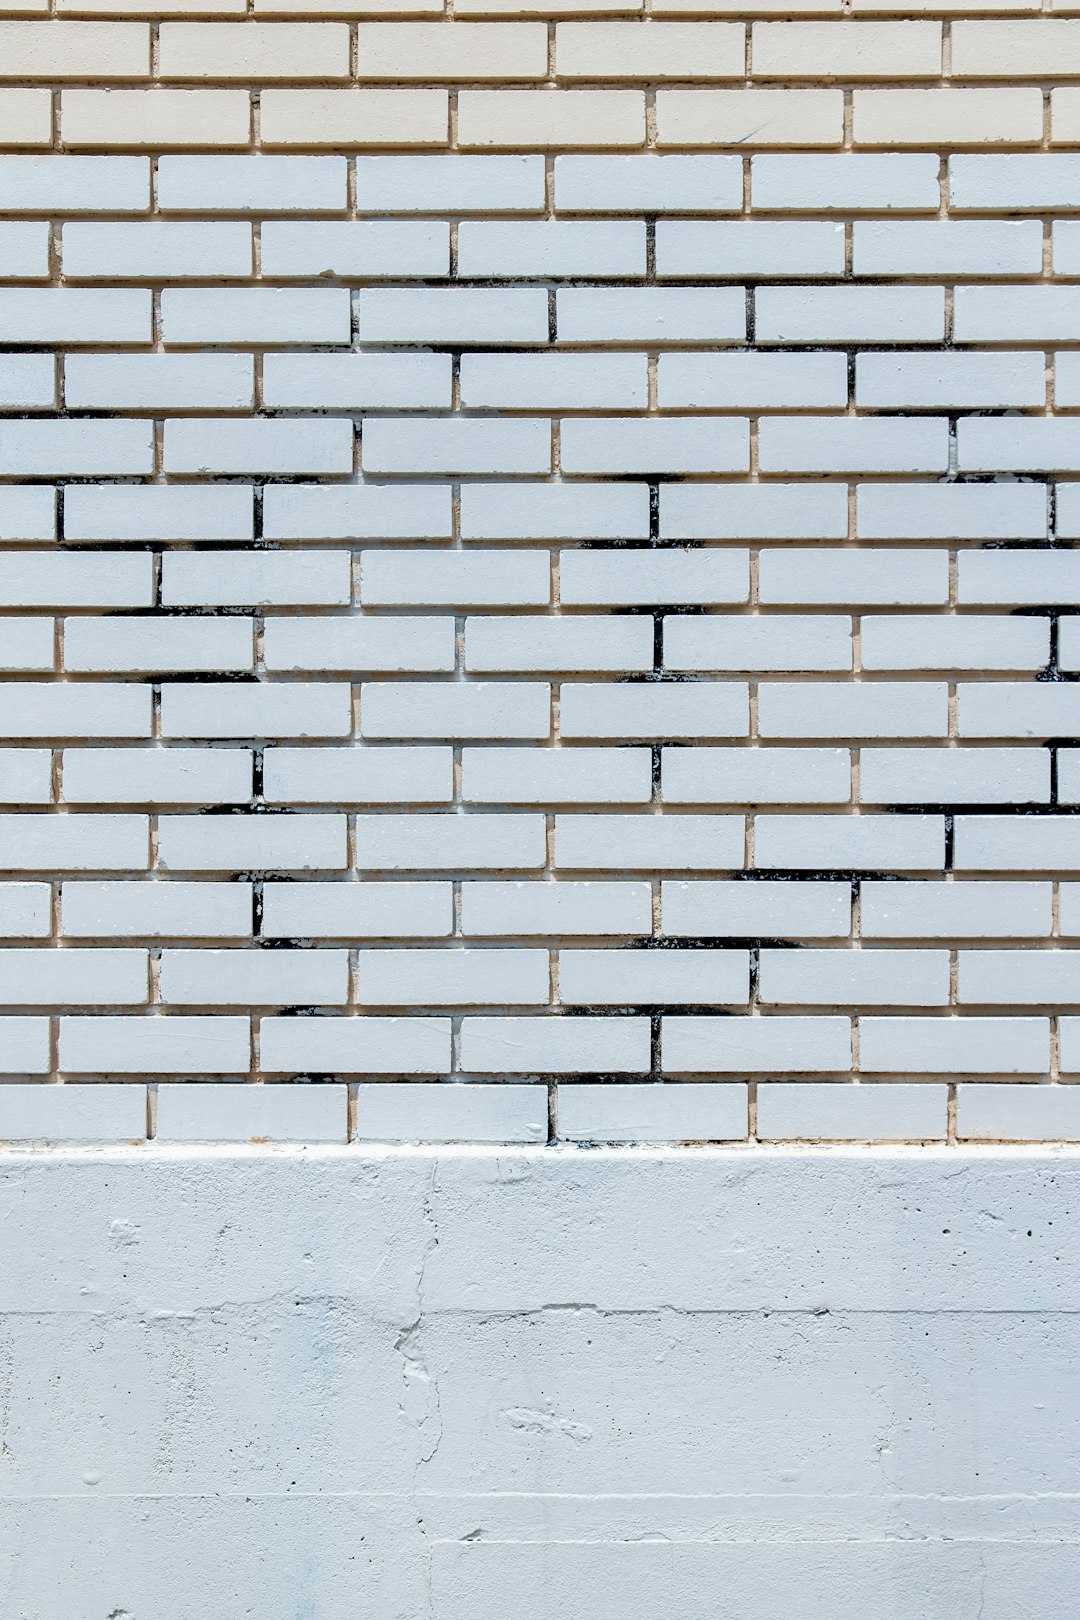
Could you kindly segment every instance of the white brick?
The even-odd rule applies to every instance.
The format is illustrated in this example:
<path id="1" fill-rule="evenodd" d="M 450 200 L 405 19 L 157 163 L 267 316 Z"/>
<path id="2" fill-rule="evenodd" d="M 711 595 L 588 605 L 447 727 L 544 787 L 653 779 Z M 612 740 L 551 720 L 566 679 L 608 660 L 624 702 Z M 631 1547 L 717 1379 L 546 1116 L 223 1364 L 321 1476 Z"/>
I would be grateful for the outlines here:
<path id="1" fill-rule="evenodd" d="M 491 1017 L 466 1017 L 462 1023 L 462 1068 L 466 1073 L 507 1074 L 565 1074 L 579 1072 L 644 1073 L 649 1069 L 649 1020 L 641 1017 Z"/>
<path id="2" fill-rule="evenodd" d="M 798 410 L 804 408 L 846 408 L 848 394 L 847 369 L 843 354 L 684 353 L 661 355 L 658 367 L 658 402 L 661 409 L 759 409 Z"/>
<path id="3" fill-rule="evenodd" d="M 439 1073 L 450 1068 L 450 1019 L 353 1017 L 297 1018 L 268 1017 L 261 1020 L 262 1068 L 271 1073 L 331 1072 L 344 1075 Z"/>
<path id="4" fill-rule="evenodd" d="M 0 1088 L 0 1139 L 16 1141 L 91 1142 L 145 1139 L 147 1131 L 146 1089 L 138 1084 L 40 1085 L 6 1085 Z M 33 1024 L 40 1021 L 5 1019 L 2 1025 Z"/>
<path id="5" fill-rule="evenodd" d="M 346 819 L 340 815 L 249 815 L 211 816 L 162 816 L 159 820 L 159 864 L 164 871 L 313 870 L 342 870 L 346 863 Z"/>
<path id="6" fill-rule="evenodd" d="M 678 937 L 752 938 L 784 936 L 814 938 L 846 936 L 850 925 L 851 897 L 849 884 L 819 881 L 800 883 L 773 881 L 734 882 L 730 881 L 663 882 L 662 887 L 663 932 Z"/>
<path id="7" fill-rule="evenodd" d="M 913 286 L 881 287 L 836 286 L 762 287 L 756 295 L 757 315 L 756 337 L 759 342 L 798 343 L 841 342 L 940 342 L 944 334 L 944 298 L 943 289 Z"/>
<path id="8" fill-rule="evenodd" d="M 162 335 L 166 344 L 285 344 L 348 343 L 350 334 L 350 302 L 347 290 L 339 288 L 302 289 L 262 288 L 166 289 L 162 295 Z"/>
<path id="9" fill-rule="evenodd" d="M 475 683 L 379 682 L 365 684 L 361 690 L 361 732 L 367 738 L 548 738 L 551 729 L 550 690 L 546 683 L 486 682 Z"/>
<path id="10" fill-rule="evenodd" d="M 944 1140 L 947 1127 L 947 1087 L 931 1085 L 906 1085 L 766 1084 L 758 1086 L 758 1137 L 764 1140 Z"/>
<path id="11" fill-rule="evenodd" d="M 645 935 L 651 933 L 651 893 L 649 884 L 641 882 L 537 881 L 509 882 L 494 880 L 481 883 L 464 883 L 462 890 L 462 932 L 467 936 L 562 936 Z"/>
<path id="12" fill-rule="evenodd" d="M 938 160 L 933 154 L 775 155 L 755 156 L 751 161 L 753 207 L 763 210 L 827 211 L 831 210 L 880 212 L 889 209 L 935 212 L 939 205 Z"/>
<path id="13" fill-rule="evenodd" d="M 270 277 L 304 277 L 340 275 L 368 278 L 445 276 L 449 269 L 449 225 L 442 221 L 267 221 L 261 229 L 262 273 Z M 364 165 L 375 160 L 359 159 L 360 175 L 365 175 Z M 248 229 L 229 225 L 217 229 Z"/>
<path id="14" fill-rule="evenodd" d="M 232 1016 L 175 1015 L 167 1017 L 111 1016 L 66 1016 L 60 1019 L 59 1067 L 63 1073 L 101 1073 L 227 1075 L 246 1073 L 250 1064 L 250 1035 L 248 1018 Z"/>
<path id="15" fill-rule="evenodd" d="M 0 222 L 0 279 L 46 280 L 49 274 L 49 225 L 45 222 Z"/>
<path id="16" fill-rule="evenodd" d="M 797 1073 L 847 1070 L 850 1064 L 850 1026 L 847 1018 L 833 1016 L 807 1017 L 772 1015 L 765 1017 L 668 1016 L 662 1020 L 662 1070 L 667 1074 L 739 1074 L 789 1070 Z"/>
<path id="17" fill-rule="evenodd" d="M 67 937 L 105 939 L 110 937 L 163 938 L 246 938 L 252 931 L 252 891 L 249 883 L 192 883 L 181 881 L 71 881 L 64 883 L 62 891 L 62 931 Z"/>
<path id="18" fill-rule="evenodd" d="M 450 951 L 439 949 L 361 949 L 357 961 L 358 982 L 357 1001 L 363 1006 L 482 1006 L 504 1004 L 546 1004 L 550 982 L 548 952 L 540 949 L 471 949 Z"/>
<path id="19" fill-rule="evenodd" d="M 742 175 L 740 159 L 730 156 L 645 155 L 617 156 L 575 154 L 555 158 L 555 207 L 561 212 L 697 212 L 724 213 L 740 212 L 742 203 Z"/>
<path id="20" fill-rule="evenodd" d="M 747 695 L 742 683 L 571 683 L 563 682 L 560 700 L 560 736 L 564 739 L 583 737 L 640 738 L 746 736 L 749 721 Z"/>
<path id="21" fill-rule="evenodd" d="M 288 486 L 269 486 L 264 493 L 264 535 L 269 540 L 436 539 L 451 537 L 451 490 L 449 485 L 421 485 L 405 487 L 351 485 L 343 488 L 299 484 Z"/>
<path id="22" fill-rule="evenodd" d="M 195 221 L 187 222 L 68 222 L 64 224 L 62 255 L 65 277 L 73 279 L 139 279 L 144 277 L 176 280 L 251 275 L 252 265 L 252 229 L 248 223 Z"/>
<path id="23" fill-rule="evenodd" d="M 357 296 L 360 338 L 363 343 L 432 343 L 477 345 L 546 343 L 548 334 L 546 293 L 540 288 L 412 288 L 362 289 Z"/>
<path id="24" fill-rule="evenodd" d="M 360 452 L 365 474 L 543 474 L 551 471 L 551 423 L 545 418 L 506 420 L 375 418 L 364 419 Z"/>
<path id="25" fill-rule="evenodd" d="M 199 213 L 298 213 L 343 212 L 347 201 L 347 166 L 344 157 L 259 156 L 162 156 L 158 162 L 158 205 L 164 212 Z"/>
<path id="26" fill-rule="evenodd" d="M 918 277 L 1039 275 L 1042 262 L 1041 228 L 1036 221 L 969 221 L 859 220 L 854 227 L 853 269 L 856 276 L 884 275 Z"/>
<path id="27" fill-rule="evenodd" d="M 582 288 L 560 289 L 556 295 L 556 328 L 560 343 L 680 343 L 742 341 L 746 334 L 745 299 L 741 288 L 691 288 L 676 290 L 661 288 Z"/>
<path id="28" fill-rule="evenodd" d="M 860 1066 L 866 1072 L 929 1073 L 1041 1073 L 1049 1063 L 1049 1027 L 1046 1018 L 966 1017 L 865 1017 L 860 1020 Z"/>
<path id="29" fill-rule="evenodd" d="M 709 539 L 845 539 L 847 531 L 847 491 L 837 486 L 809 486 L 802 484 L 718 486 L 663 486 L 660 497 L 660 527 L 663 538 L 678 540 Z"/>
<path id="30" fill-rule="evenodd" d="M 565 550 L 559 554 L 560 598 L 563 605 L 679 605 L 746 602 L 749 592 L 749 561 L 747 552 L 720 548 L 690 549 L 666 547 L 661 550 L 623 549 L 611 552 L 592 550 Z"/>
<path id="31" fill-rule="evenodd" d="M 347 953 L 340 950 L 203 950 L 165 949 L 161 956 L 160 999 L 164 1005 L 213 1007 L 218 1006 L 344 1005 L 348 999 L 349 978 Z"/>
<path id="32" fill-rule="evenodd" d="M 826 221 L 799 222 L 758 220 L 733 222 L 682 220 L 660 220 L 656 227 L 657 273 L 659 277 L 720 276 L 788 277 L 800 266 L 807 275 L 842 276 L 844 268 L 844 226 Z"/>
<path id="33" fill-rule="evenodd" d="M 250 356 L 219 354 L 189 355 L 142 354 L 136 355 L 70 355 L 65 362 L 65 403 L 70 410 L 90 408 L 139 411 L 187 409 L 229 411 L 251 410 L 253 405 L 253 364 Z"/>
<path id="34" fill-rule="evenodd" d="M 448 409 L 451 401 L 451 360 L 449 355 L 424 354 L 320 354 L 270 353 L 264 357 L 263 398 L 267 407 L 355 410 L 372 409 Z"/>
<path id="35" fill-rule="evenodd" d="M 321 748 L 306 746 L 301 748 L 271 747 L 264 751 L 263 792 L 267 802 L 284 804 L 393 803 L 449 803 L 453 795 L 453 755 L 450 746 L 436 747 L 359 749 L 353 746 Z"/>
<path id="36" fill-rule="evenodd" d="M 51 154 L 38 156 L 0 156 L 0 211 L 20 214 L 143 213 L 150 206 L 150 164 L 147 158 L 120 156 L 76 156 Z"/>
<path id="37" fill-rule="evenodd" d="M 405 1085 L 361 1083 L 357 1089 L 356 1137 L 359 1141 L 424 1142 L 545 1142 L 547 1135 L 547 1089 L 541 1085 L 485 1084 L 437 1084 L 416 1082 Z"/>
<path id="38" fill-rule="evenodd" d="M 7 938 L 47 938 L 51 932 L 51 892 L 48 884 L 32 882 L 0 883 L 0 936 Z"/>
<path id="39" fill-rule="evenodd" d="M 707 1003 L 745 1005 L 749 992 L 749 954 L 743 950 L 621 950 L 611 948 L 598 950 L 561 950 L 559 954 L 559 998 L 564 1005 L 621 1004 Z"/>
<path id="40" fill-rule="evenodd" d="M 645 222 L 620 220 L 605 222 L 567 221 L 522 222 L 464 221 L 458 232 L 458 274 L 476 278 L 643 277 L 646 266 Z"/>
<path id="41" fill-rule="evenodd" d="M 50 1066 L 49 1020 L 43 1017 L 23 1016 L 13 1016 L 0 1019 L 0 1072 L 7 1074 L 47 1074 Z M 0 1090 L 0 1105 L 9 1091 L 7 1085 Z M 13 1109 L 25 1118 L 16 1099 Z M 5 1128 L 0 1124 L 0 1134 Z M 10 1123 L 18 1123 L 14 1117 Z"/>
<path id="42" fill-rule="evenodd" d="M 52 356 L 44 354 L 15 354 L 0 354 L 0 410 L 53 409 L 56 403 L 56 385 L 55 362 Z"/>
<path id="43" fill-rule="evenodd" d="M 444 937 L 450 934 L 452 922 L 452 884 L 448 881 L 415 881 L 331 882 L 306 885 L 267 883 L 264 887 L 263 932 L 268 938 L 311 936 L 334 938 Z"/>
<path id="44" fill-rule="evenodd" d="M 7 1006 L 80 1005 L 142 1005 L 148 1001 L 147 951 L 138 949 L 38 949 L 0 949 L 0 1003 Z"/>
<path id="45" fill-rule="evenodd" d="M 881 882 L 865 881 L 861 884 L 861 931 L 868 937 L 896 938 L 1041 937 L 1050 932 L 1052 894 L 1050 884 L 970 881 L 957 882 L 937 881 Z"/>
<path id="46" fill-rule="evenodd" d="M 455 153 L 426 156 L 361 157 L 356 160 L 358 209 L 363 214 L 542 212 L 544 204 L 544 159 L 538 155 L 476 156 Z"/>
<path id="47" fill-rule="evenodd" d="M 742 1140 L 747 1134 L 747 1087 L 734 1083 L 692 1085 L 561 1085 L 558 1090 L 558 1136 L 571 1141 L 683 1142 Z"/>
<path id="48" fill-rule="evenodd" d="M 464 486 L 461 495 L 461 532 L 465 540 L 584 539 L 644 539 L 649 533 L 649 493 L 646 485 L 586 483 L 519 486 L 491 483 Z"/>
<path id="49" fill-rule="evenodd" d="M 847 748 L 796 749 L 772 746 L 735 748 L 685 748 L 664 750 L 661 789 L 666 803 L 745 803 L 846 804 L 851 800 L 851 766 Z"/>
<path id="50" fill-rule="evenodd" d="M 225 422 L 207 418 L 173 419 L 165 423 L 163 462 L 165 473 L 188 475 L 210 474 L 273 475 L 343 475 L 352 471 L 354 456 L 354 428 L 350 420 L 326 418 L 302 421 L 253 419 Z"/>
<path id="51" fill-rule="evenodd" d="M 957 1089 L 957 1134 L 962 1139 L 1020 1141 L 1080 1141 L 1080 1088 L 1073 1086 L 991 1084 L 962 1084 Z"/>
<path id="52" fill-rule="evenodd" d="M 69 486 L 65 492 L 65 537 L 70 541 L 242 541 L 252 539 L 252 491 L 239 486 L 183 486 L 81 485 Z"/>
<path id="53" fill-rule="evenodd" d="M 484 549 L 467 553 L 440 551 L 420 553 L 407 550 L 375 549 L 361 552 L 361 601 L 368 606 L 409 606 L 545 605 L 550 599 L 550 564 L 544 553 Z"/>
<path id="54" fill-rule="evenodd" d="M 725 866 L 738 870 L 744 861 L 744 828 L 742 816 L 623 816 L 587 815 L 560 815 L 556 818 L 555 841 L 555 865 L 561 869 L 606 869 L 635 868 L 673 870 L 707 869 Z"/>
<path id="55" fill-rule="evenodd" d="M 846 670 L 852 667 L 851 619 L 839 616 L 737 616 L 724 614 L 701 617 L 672 616 L 664 619 L 664 662 L 667 669 L 702 671 L 753 671 Z"/>
<path id="56" fill-rule="evenodd" d="M 160 1085 L 157 1095 L 157 1138 L 164 1142 L 220 1141 L 225 1142 L 345 1142 L 347 1126 L 347 1092 L 344 1086 L 205 1085 L 188 1083 Z"/>

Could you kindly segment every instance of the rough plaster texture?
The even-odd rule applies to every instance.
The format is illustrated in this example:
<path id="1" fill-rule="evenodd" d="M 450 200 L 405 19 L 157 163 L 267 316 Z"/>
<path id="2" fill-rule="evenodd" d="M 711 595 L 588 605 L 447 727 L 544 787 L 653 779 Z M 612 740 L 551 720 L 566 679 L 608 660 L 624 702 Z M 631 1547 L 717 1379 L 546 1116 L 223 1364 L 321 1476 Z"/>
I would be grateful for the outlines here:
<path id="1" fill-rule="evenodd" d="M 551 1620 L 575 1612 L 596 1620 L 788 1620 L 1073 1620 L 1080 1563 L 1077 1528 L 1078 1158 L 1073 1149 L 644 1149 L 158 1148 L 6 1153 L 0 1168 L 4 1264 L 0 1287 L 0 1607 L 6 1620 L 188 1620 L 196 1612 L 222 1620 Z"/>
<path id="2" fill-rule="evenodd" d="M 1074 413 L 1080 408 L 1080 15 L 1004 0 L 990 17 L 942 5 L 819 0 L 730 8 L 721 0 L 369 0 L 3 0 L 0 48 L 0 1059 L 0 1139 L 1071 1140 L 1080 1135 L 1080 755 L 1080 464 Z M 133 1096 L 35 1101 L 22 1086 L 128 1085 Z M 246 1082 L 330 1081 L 326 1096 L 257 1096 Z"/>

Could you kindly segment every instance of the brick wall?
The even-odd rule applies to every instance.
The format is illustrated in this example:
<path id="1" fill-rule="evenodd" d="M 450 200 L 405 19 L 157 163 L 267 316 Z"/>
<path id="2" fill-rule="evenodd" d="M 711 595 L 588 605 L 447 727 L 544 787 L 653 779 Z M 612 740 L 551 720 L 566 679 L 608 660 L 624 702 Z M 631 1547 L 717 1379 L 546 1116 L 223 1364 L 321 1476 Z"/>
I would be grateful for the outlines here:
<path id="1" fill-rule="evenodd" d="M 0 19 L 0 664 L 0 999 L 0 1136 L 491 1140 L 1080 1138 L 1080 556 L 1080 149 L 1080 14 L 945 17 L 951 7 L 784 7 L 781 21 L 710 6 L 459 0 L 454 21 L 425 4 L 225 0 L 168 8 L 27 0 Z"/>

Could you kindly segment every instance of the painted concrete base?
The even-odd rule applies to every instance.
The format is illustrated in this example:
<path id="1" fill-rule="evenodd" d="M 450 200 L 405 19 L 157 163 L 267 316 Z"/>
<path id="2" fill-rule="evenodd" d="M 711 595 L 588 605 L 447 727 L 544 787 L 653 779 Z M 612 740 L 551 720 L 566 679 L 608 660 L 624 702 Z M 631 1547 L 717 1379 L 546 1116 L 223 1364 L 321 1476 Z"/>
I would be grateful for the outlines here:
<path id="1" fill-rule="evenodd" d="M 5 1620 L 851 1620 L 1076 1620 L 1080 1580 L 1080 1152 L 1003 1150 L 175 1150 L 6 1153 L 0 1161 L 0 1612 Z"/>

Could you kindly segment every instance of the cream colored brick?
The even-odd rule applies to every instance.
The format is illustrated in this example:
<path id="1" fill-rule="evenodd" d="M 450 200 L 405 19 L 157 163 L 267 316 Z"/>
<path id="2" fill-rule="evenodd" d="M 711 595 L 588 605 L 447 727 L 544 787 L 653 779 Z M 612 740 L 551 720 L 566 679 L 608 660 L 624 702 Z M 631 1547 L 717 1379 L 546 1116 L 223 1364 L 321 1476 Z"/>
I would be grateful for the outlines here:
<path id="1" fill-rule="evenodd" d="M 464 148 L 536 149 L 615 148 L 643 146 L 645 136 L 645 93 L 626 90 L 574 91 L 520 91 L 462 92 L 459 97 L 458 142 Z"/>
<path id="2" fill-rule="evenodd" d="M 154 20 L 164 16 L 242 17 L 246 11 L 246 0 L 155 0 L 112 0 L 56 0 L 56 12 L 62 16 L 114 16 L 128 18 L 142 17 Z"/>
<path id="3" fill-rule="evenodd" d="M 757 23 L 752 28 L 752 69 L 754 76 L 799 79 L 854 79 L 937 78 L 941 72 L 941 24 L 932 22 L 829 21 Z"/>
<path id="4" fill-rule="evenodd" d="M 197 148 L 248 145 L 251 126 L 250 96 L 244 90 L 64 90 L 61 99 L 61 138 L 68 147 L 106 147 Z"/>
<path id="5" fill-rule="evenodd" d="M 382 23 L 358 25 L 358 75 L 361 80 L 531 80 L 547 76 L 547 29 L 540 23 Z"/>
<path id="6" fill-rule="evenodd" d="M 814 147 L 839 145 L 843 138 L 843 92 L 837 89 L 809 90 L 785 89 L 711 90 L 660 90 L 657 95 L 657 141 L 661 146 L 727 146 L 751 148 L 785 146 Z"/>
<path id="7" fill-rule="evenodd" d="M 0 145 L 7 147 L 46 147 L 52 145 L 52 97 L 47 89 L 13 89 L 0 90 Z"/>
<path id="8" fill-rule="evenodd" d="M 583 14 L 634 15 L 641 13 L 641 3 L 634 0 L 455 0 L 454 17 L 511 17 L 540 16 L 553 18 Z M 689 11 L 693 9 L 688 3 L 682 10 Z"/>
<path id="9" fill-rule="evenodd" d="M 1035 19 L 1029 20 L 971 20 L 954 22 L 952 26 L 952 72 L 954 78 L 1080 77 L 1080 19 Z"/>
<path id="10" fill-rule="evenodd" d="M 346 89 L 342 90 L 267 90 L 261 96 L 261 128 L 263 144 L 319 149 L 345 147 L 420 146 L 443 146 L 448 142 L 449 98 L 447 90 Z"/>
<path id="11" fill-rule="evenodd" d="M 1057 88 L 1051 92 L 1051 144 L 1080 144 L 1080 88 Z"/>
<path id="12" fill-rule="evenodd" d="M 1036 145 L 1041 142 L 1043 118 L 1042 93 L 1036 87 L 1003 89 L 855 90 L 853 98 L 853 136 L 855 144 L 891 147 L 1014 144 Z"/>
<path id="13" fill-rule="evenodd" d="M 150 67 L 150 31 L 146 24 L 87 21 L 0 21 L 0 79 L 136 79 L 148 77 Z"/>
<path id="14" fill-rule="evenodd" d="M 743 27 L 734 23 L 692 22 L 629 23 L 584 22 L 560 24 L 556 30 L 556 71 L 559 77 L 573 79 L 648 79 L 743 78 L 745 70 L 745 35 Z"/>
<path id="15" fill-rule="evenodd" d="M 359 13 L 366 17 L 397 16 L 420 17 L 440 17 L 445 10 L 439 0 L 364 0 L 359 6 L 356 0 L 254 0 L 254 16 L 259 17 L 284 16 L 340 16 L 355 19 Z"/>
<path id="16" fill-rule="evenodd" d="M 672 14 L 720 16 L 733 15 L 743 20 L 751 9 L 754 15 L 780 14 L 786 16 L 795 14 L 840 15 L 844 9 L 844 0 L 756 0 L 752 7 L 748 7 L 743 0 L 652 0 L 652 16 Z"/>
<path id="17" fill-rule="evenodd" d="M 857 15 L 887 12 L 894 14 L 901 10 L 905 15 L 923 16 L 969 14 L 976 9 L 980 12 L 1021 13 L 1036 13 L 1042 10 L 1040 0 L 979 0 L 976 6 L 972 0 L 908 0 L 902 5 L 898 5 L 897 0 L 851 0 L 851 11 Z"/>
<path id="18" fill-rule="evenodd" d="M 163 23 L 160 30 L 160 73 L 163 78 L 266 80 L 341 80 L 350 77 L 349 29 L 342 23 Z"/>

